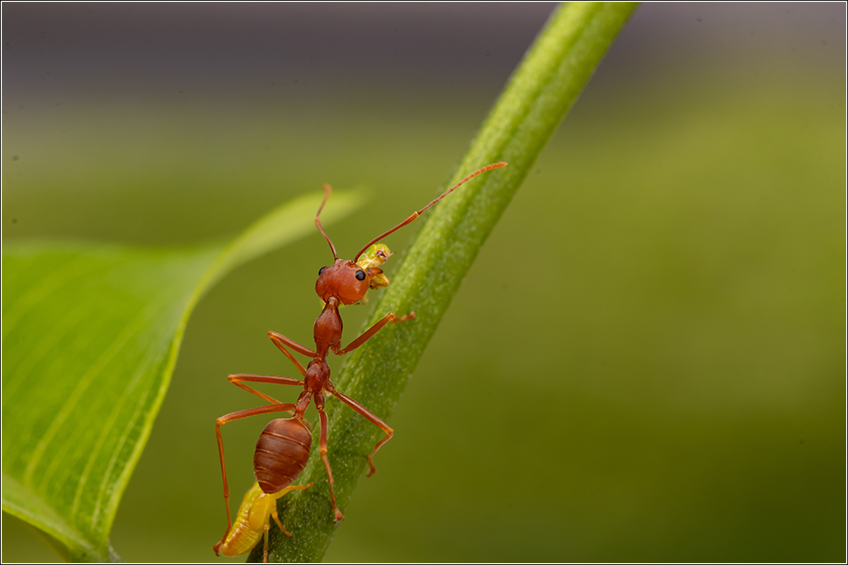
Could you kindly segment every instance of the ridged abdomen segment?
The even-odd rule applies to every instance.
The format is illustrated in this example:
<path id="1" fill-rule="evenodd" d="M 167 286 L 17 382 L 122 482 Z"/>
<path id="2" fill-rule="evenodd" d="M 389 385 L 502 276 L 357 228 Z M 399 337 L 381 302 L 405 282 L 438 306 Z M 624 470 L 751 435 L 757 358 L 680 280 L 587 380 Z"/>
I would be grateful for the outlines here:
<path id="1" fill-rule="evenodd" d="M 288 419 L 276 419 L 270 422 L 263 431 L 258 440 L 254 456 L 254 468 L 255 476 L 262 491 L 269 494 L 277 492 L 298 478 L 308 461 L 312 438 L 310 432 L 302 422 L 294 418 Z"/>

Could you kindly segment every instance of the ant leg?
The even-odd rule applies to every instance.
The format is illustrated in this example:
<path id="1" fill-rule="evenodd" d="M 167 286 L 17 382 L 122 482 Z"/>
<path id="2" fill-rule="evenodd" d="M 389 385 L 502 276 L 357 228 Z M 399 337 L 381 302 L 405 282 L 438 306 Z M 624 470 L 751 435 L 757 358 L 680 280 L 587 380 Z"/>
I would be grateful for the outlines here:
<path id="1" fill-rule="evenodd" d="M 389 441 L 393 436 L 394 430 L 390 427 L 378 417 L 363 406 L 353 399 L 333 389 L 329 391 L 338 398 L 372 423 L 382 429 L 388 435 L 375 445 L 374 449 L 368 457 L 368 461 L 370 468 L 368 476 L 371 476 L 377 471 L 373 464 L 373 457 L 383 444 Z"/>
<path id="2" fill-rule="evenodd" d="M 315 394 L 315 406 L 318 411 L 321 424 L 320 438 L 319 443 L 319 452 L 323 461 L 328 477 L 328 481 L 330 489 L 331 500 L 335 515 L 335 522 L 341 521 L 345 518 L 338 508 L 335 500 L 333 484 L 334 482 L 331 469 L 327 455 L 328 451 L 328 442 L 327 438 L 328 430 L 328 419 L 324 409 L 324 397 L 320 394 Z"/>
<path id="3" fill-rule="evenodd" d="M 373 336 L 388 323 L 395 323 L 405 321 L 416 317 L 414 312 L 410 312 L 410 314 L 400 317 L 393 313 L 388 314 L 343 349 L 338 349 L 338 346 L 332 348 L 333 352 L 338 355 L 343 355 L 352 351 L 360 346 Z"/>
<path id="4" fill-rule="evenodd" d="M 269 331 L 268 336 L 283 353 L 297 366 L 301 374 L 305 376 L 306 372 L 302 366 L 291 354 L 284 346 L 287 346 L 299 353 L 308 357 L 314 358 L 316 356 L 316 352 L 274 331 Z"/>
<path id="5" fill-rule="evenodd" d="M 219 549 L 224 543 L 229 532 L 231 527 L 229 526 L 228 526 L 221 541 L 217 543 L 213 546 L 213 550 L 216 556 L 220 556 L 220 552 Z"/>
<path id="6" fill-rule="evenodd" d="M 280 404 L 282 403 L 269 396 L 242 383 L 243 381 L 250 382 L 257 382 L 297 386 L 303 387 L 305 382 L 285 377 L 247 374 L 232 374 L 228 376 L 229 382 L 251 393 L 256 395 L 272 404 Z"/>
<path id="7" fill-rule="evenodd" d="M 280 403 L 244 410 L 232 413 L 219 417 L 216 421 L 216 433 L 222 472 L 225 504 L 228 521 L 228 526 L 221 543 L 217 544 L 215 548 L 219 547 L 224 541 L 232 525 L 229 503 L 229 490 L 225 464 L 224 451 L 221 430 L 221 426 L 232 421 L 256 415 L 291 410 L 295 408 L 296 404 L 285 404 Z"/>

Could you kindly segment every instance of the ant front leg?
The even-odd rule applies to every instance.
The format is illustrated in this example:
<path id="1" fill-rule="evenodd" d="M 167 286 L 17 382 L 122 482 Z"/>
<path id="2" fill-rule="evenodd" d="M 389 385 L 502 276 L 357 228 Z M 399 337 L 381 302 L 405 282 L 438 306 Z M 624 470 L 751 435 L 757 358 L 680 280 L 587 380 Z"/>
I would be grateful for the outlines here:
<path id="1" fill-rule="evenodd" d="M 368 461 L 370 468 L 368 476 L 371 476 L 377 471 L 373 464 L 373 457 L 383 444 L 389 441 L 393 436 L 394 430 L 390 427 L 377 416 L 353 399 L 333 389 L 329 391 L 358 413 L 375 425 L 382 429 L 387 435 L 384 439 L 380 440 L 375 446 L 373 451 L 368 457 Z"/>
<path id="2" fill-rule="evenodd" d="M 411 312 L 407 315 L 399 317 L 394 313 L 389 313 L 361 335 L 344 348 L 339 350 L 338 346 L 332 347 L 333 352 L 337 355 L 343 355 L 356 349 L 377 333 L 382 328 L 389 323 L 396 323 L 405 321 L 411 319 L 415 319 L 416 316 L 414 312 Z"/>

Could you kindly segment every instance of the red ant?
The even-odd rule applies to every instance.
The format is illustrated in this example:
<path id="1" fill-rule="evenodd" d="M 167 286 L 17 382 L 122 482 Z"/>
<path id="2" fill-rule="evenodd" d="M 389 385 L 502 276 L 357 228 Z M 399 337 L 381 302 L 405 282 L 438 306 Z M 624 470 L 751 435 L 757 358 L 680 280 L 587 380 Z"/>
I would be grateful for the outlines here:
<path id="1" fill-rule="evenodd" d="M 416 219 L 424 212 L 467 181 L 482 173 L 506 166 L 504 161 L 477 170 L 396 226 L 376 237 L 363 247 L 351 262 L 339 259 L 332 241 L 322 227 L 319 216 L 331 192 L 331 186 L 324 184 L 325 196 L 315 218 L 315 224 L 328 243 L 334 257 L 334 264 L 320 268 L 315 290 L 326 305 L 314 324 L 315 351 L 271 330 L 268 336 L 297 368 L 305 380 L 276 376 L 241 374 L 228 375 L 228 380 L 237 386 L 262 398 L 272 404 L 227 414 L 217 419 L 216 427 L 228 520 L 228 533 L 232 527 L 228 500 L 229 496 L 221 431 L 221 426 L 228 422 L 256 415 L 287 411 L 294 413 L 292 418 L 272 420 L 260 436 L 254 455 L 254 471 L 261 490 L 267 494 L 274 494 L 286 487 L 300 475 L 308 460 L 312 438 L 302 417 L 313 398 L 320 420 L 319 451 L 327 473 L 331 499 L 336 523 L 344 518 L 335 501 L 332 472 L 327 455 L 328 450 L 327 431 L 328 419 L 324 409 L 326 393 L 332 394 L 386 433 L 386 437 L 378 441 L 368 458 L 370 476 L 374 474 L 373 456 L 393 435 L 393 429 L 355 400 L 336 390 L 330 380 L 330 369 L 326 360 L 330 351 L 341 356 L 358 348 L 386 325 L 415 318 L 414 312 L 400 318 L 394 313 L 388 314 L 344 348 L 340 347 L 343 326 L 339 311 L 339 306 L 354 304 L 363 300 L 368 289 L 389 285 L 388 281 L 380 267 L 390 255 L 385 245 L 374 245 L 380 240 Z M 304 388 L 295 404 L 283 403 L 248 386 L 245 382 L 290 385 Z M 305 369 L 287 348 L 312 359 Z"/>

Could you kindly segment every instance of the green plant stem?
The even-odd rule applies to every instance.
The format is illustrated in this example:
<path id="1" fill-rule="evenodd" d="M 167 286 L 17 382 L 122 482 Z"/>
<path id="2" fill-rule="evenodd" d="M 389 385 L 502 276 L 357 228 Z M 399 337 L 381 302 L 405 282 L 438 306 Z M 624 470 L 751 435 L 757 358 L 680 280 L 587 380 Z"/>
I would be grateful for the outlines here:
<path id="1" fill-rule="evenodd" d="M 543 148 L 637 5 L 630 3 L 572 3 L 559 6 L 534 43 L 468 149 L 446 187 L 482 165 L 507 160 L 510 166 L 484 174 L 436 205 L 392 279 L 392 283 L 374 309 L 368 327 L 389 312 L 404 314 L 414 310 L 417 319 L 385 328 L 351 355 L 335 380 L 336 387 L 385 420 L 393 408 L 461 282 L 493 228 Z M 316 452 L 298 483 L 315 482 L 315 487 L 287 496 L 280 501 L 281 515 L 293 538 L 282 536 L 272 527 L 271 559 L 277 561 L 318 561 L 323 555 L 335 529 L 324 467 Z M 383 432 L 333 398 L 328 402 L 330 463 L 334 474 L 337 503 L 343 512 L 357 482 L 366 467 L 367 456 Z M 250 556 L 254 561 L 262 558 L 261 543 Z"/>

